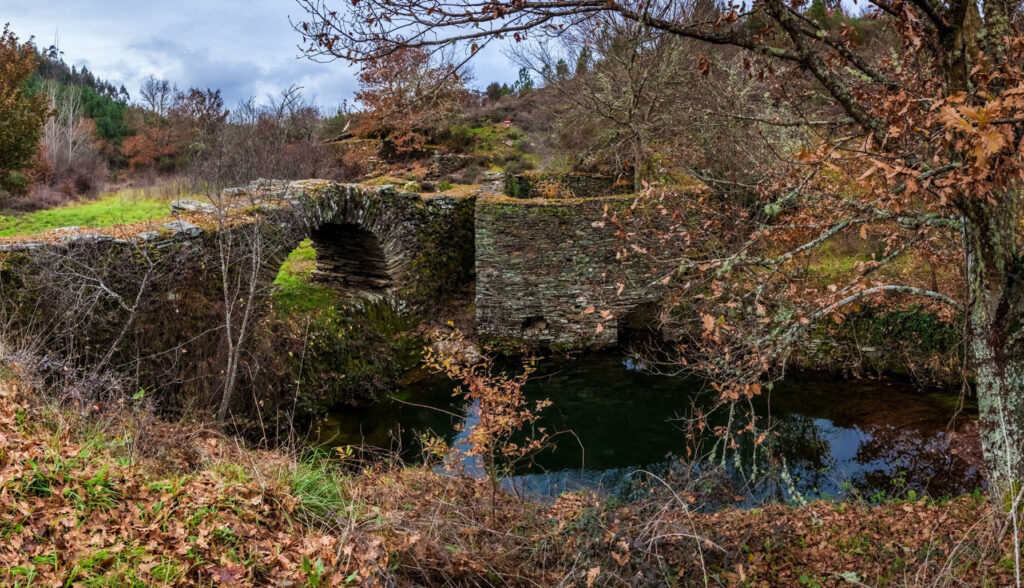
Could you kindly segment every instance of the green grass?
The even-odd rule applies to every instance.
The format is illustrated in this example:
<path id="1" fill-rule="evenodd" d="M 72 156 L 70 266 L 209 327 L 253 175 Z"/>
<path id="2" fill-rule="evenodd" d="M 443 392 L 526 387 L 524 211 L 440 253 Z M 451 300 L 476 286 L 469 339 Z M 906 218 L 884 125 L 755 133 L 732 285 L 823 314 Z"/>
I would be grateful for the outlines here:
<path id="1" fill-rule="evenodd" d="M 506 128 L 500 124 L 481 126 L 473 126 L 459 125 L 452 128 L 452 134 L 456 137 L 455 142 L 463 142 L 465 151 L 493 169 L 511 170 L 516 172 L 536 167 L 540 159 L 534 154 L 526 152 L 528 145 L 527 137 L 521 130 L 514 128 Z"/>
<path id="2" fill-rule="evenodd" d="M 170 212 L 167 200 L 146 196 L 137 191 L 123 191 L 103 196 L 98 199 L 30 213 L 18 216 L 0 216 L 0 237 L 30 235 L 61 227 L 74 226 L 96 228 L 127 224 L 169 216 Z"/>
<path id="3" fill-rule="evenodd" d="M 478 127 L 470 127 L 466 131 L 473 141 L 475 152 L 492 153 L 521 152 L 522 141 L 525 136 L 520 130 L 513 128 L 505 128 L 499 125 L 489 125 Z"/>
<path id="4" fill-rule="evenodd" d="M 828 283 L 850 276 L 857 264 L 871 261 L 871 254 L 861 253 L 852 253 L 844 255 L 824 255 L 808 264 L 808 274 Z"/>
<path id="5" fill-rule="evenodd" d="M 328 308 L 333 308 L 339 301 L 339 296 L 335 291 L 323 285 L 313 283 L 310 279 L 312 272 L 315 268 L 315 251 L 310 240 L 306 239 L 291 253 L 283 264 L 274 282 L 273 300 L 276 310 L 285 315 L 296 313 L 309 313 Z"/>
<path id="6" fill-rule="evenodd" d="M 286 481 L 295 497 L 300 499 L 296 514 L 305 522 L 314 526 L 320 526 L 344 515 L 345 509 L 350 503 L 346 498 L 343 491 L 346 485 L 346 477 L 333 466 L 327 455 L 314 453 L 298 462 Z"/>
<path id="7" fill-rule="evenodd" d="M 480 148 L 484 150 L 493 150 L 498 148 L 507 140 L 517 140 L 523 137 L 522 132 L 517 129 L 511 128 L 507 129 L 499 125 L 487 125 L 489 126 L 472 127 L 468 129 L 468 133 L 474 138 Z"/>

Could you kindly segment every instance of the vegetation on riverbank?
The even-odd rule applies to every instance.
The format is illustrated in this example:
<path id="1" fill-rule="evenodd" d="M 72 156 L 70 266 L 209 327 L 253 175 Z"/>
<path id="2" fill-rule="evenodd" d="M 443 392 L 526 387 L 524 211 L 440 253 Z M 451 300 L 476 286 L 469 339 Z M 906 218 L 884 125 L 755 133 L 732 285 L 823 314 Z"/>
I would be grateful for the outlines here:
<path id="1" fill-rule="evenodd" d="M 600 585 L 882 585 L 1004 585 L 1012 580 L 1012 548 L 991 530 L 990 507 L 983 497 L 965 497 L 939 502 L 907 496 L 880 504 L 816 502 L 802 508 L 776 505 L 761 509 L 699 513 L 697 497 L 653 484 L 650 498 L 626 504 L 589 494 L 565 493 L 552 504 L 518 499 L 501 491 L 493 504 L 488 482 L 389 463 L 355 463 L 341 454 L 310 459 L 280 451 L 252 451 L 231 437 L 196 424 L 164 422 L 152 416 L 142 395 L 118 405 L 88 408 L 53 404 L 8 374 L 0 387 L 0 440 L 0 581 L 7 585 L 70 584 L 86 586 L 228 584 L 372 585 L 452 583 L 466 585 L 551 584 Z"/>
<path id="2" fill-rule="evenodd" d="M 31 249 L 5 257 L 0 360 L 18 356 L 26 372 L 0 380 L 0 583 L 86 585 L 212 584 L 547 585 L 1020 585 L 1024 417 L 1024 316 L 1020 137 L 1024 135 L 1024 46 L 1012 36 L 1024 23 L 1006 7 L 912 3 L 844 16 L 842 6 L 765 1 L 743 15 L 720 3 L 672 4 L 651 20 L 643 3 L 578 4 L 591 28 L 564 21 L 574 3 L 530 6 L 500 1 L 471 16 L 432 9 L 429 3 L 374 0 L 331 11 L 334 0 L 300 0 L 306 19 L 294 21 L 309 57 L 360 61 L 359 113 L 344 107 L 329 120 L 292 87 L 267 104 L 243 103 L 229 113 L 218 89 L 172 90 L 170 82 L 150 77 L 142 89 L 144 104 L 128 105 L 128 92 L 67 67 L 56 50 L 41 52 L 4 31 L 0 53 L 22 55 L 0 84 L 37 105 L 19 133 L 0 133 L 0 150 L 20 155 L 0 165 L 0 206 L 14 211 L 52 209 L 0 220 L 0 237 L 16 238 L 63 226 L 99 227 L 167 217 L 165 200 L 121 194 L 82 204 L 108 181 L 142 181 L 178 173 L 204 189 L 245 183 L 255 177 L 361 179 L 400 186 L 417 205 L 446 208 L 459 227 L 418 217 L 371 224 L 365 214 L 350 215 L 352 192 L 315 223 L 345 220 L 365 232 L 417 225 L 427 240 L 387 258 L 342 251 L 347 261 L 373 257 L 374 287 L 397 283 L 396 266 L 421 280 L 396 292 L 350 292 L 315 281 L 315 253 L 308 241 L 290 254 L 270 288 L 272 267 L 312 227 L 279 224 L 277 201 L 248 202 L 254 231 L 208 231 L 194 242 L 161 240 L 122 258 L 107 254 L 108 239 L 69 239 L 67 231 L 23 239 L 69 245 Z M 509 321 L 499 346 L 558 339 L 553 327 L 612 334 L 632 314 L 639 332 L 667 335 L 652 357 L 662 372 L 698 374 L 713 389 L 722 424 L 701 409 L 685 420 L 661 404 L 623 444 L 651 434 L 649 422 L 676 418 L 682 464 L 713 477 L 731 460 L 788 484 L 794 462 L 767 452 L 789 441 L 760 426 L 754 408 L 762 398 L 781 405 L 777 381 L 795 364 L 850 373 L 906 371 L 924 381 L 957 381 L 978 397 L 976 421 L 942 432 L 985 447 L 962 462 L 984 475 L 993 496 L 921 497 L 909 491 L 840 503 L 820 502 L 711 511 L 736 496 L 680 477 L 639 481 L 628 503 L 588 493 L 564 493 L 551 504 L 503 491 L 504 461 L 527 460 L 551 438 L 521 393 L 525 376 L 495 376 L 472 342 L 447 339 L 475 310 L 482 327 L 490 314 Z M 459 380 L 457 396 L 479 411 L 460 424 L 461 439 L 420 437 L 428 466 L 410 467 L 387 450 L 344 447 L 327 453 L 295 448 L 332 407 L 378 402 L 423 355 L 428 366 Z M 478 50 L 490 36 L 515 37 L 519 83 L 474 91 L 450 48 Z M 461 197 L 494 171 L 506 171 L 506 196 L 491 199 L 495 215 L 521 229 L 526 215 L 551 221 L 513 235 L 493 256 L 525 263 L 488 265 L 484 205 Z M 489 480 L 433 469 L 460 452 L 480 459 Z M 883 397 L 888 433 L 921 440 L 891 395 Z M 832 443 L 811 414 L 802 415 L 793 438 L 819 449 Z M 684 437 L 689 426 L 716 436 L 711 460 Z M 600 214 L 574 227 L 574 207 L 604 194 Z M 872 431 L 858 427 L 857 464 L 871 463 Z M 563 25 L 547 46 L 532 46 L 530 28 Z M 914 445 L 940 457 L 958 456 L 967 443 Z M 896 445 L 876 461 L 914 460 Z M 632 310 L 634 281 L 652 309 Z M 488 310 L 488 300 L 523 300 L 530 304 Z M 503 273 L 502 287 L 487 287 L 486 272 Z M 591 255 L 588 245 L 604 238 L 615 242 Z M 620 281 L 608 268 L 637 267 Z"/>

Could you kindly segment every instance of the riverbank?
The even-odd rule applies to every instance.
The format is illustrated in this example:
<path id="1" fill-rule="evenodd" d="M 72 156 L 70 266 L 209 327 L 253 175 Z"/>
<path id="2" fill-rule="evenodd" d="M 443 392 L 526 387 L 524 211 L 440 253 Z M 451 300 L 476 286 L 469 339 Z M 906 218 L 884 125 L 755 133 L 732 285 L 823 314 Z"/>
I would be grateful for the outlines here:
<path id="1" fill-rule="evenodd" d="M 804 585 L 957 583 L 1004 585 L 1012 580 L 1012 547 L 992 534 L 991 507 L 980 494 L 941 501 L 901 499 L 873 506 L 860 502 L 815 502 L 801 508 L 776 505 L 754 510 L 729 509 L 709 514 L 694 511 L 693 497 L 660 490 L 647 499 L 623 505 L 588 493 L 565 493 L 553 504 L 522 500 L 491 488 L 486 480 L 443 476 L 423 468 L 349 463 L 338 457 L 308 460 L 282 451 L 250 450 L 239 440 L 194 423 L 166 423 L 152 416 L 140 398 L 115 406 L 73 409 L 44 402 L 37 393 L 8 378 L 0 388 L 0 441 L 0 580 L 7 585 L 50 583 L 92 585 L 183 584 L 276 585 L 288 582 L 309 585 L 438 585 L 551 585 L 560 581 L 585 586 L 646 585 Z"/>
<path id="2" fill-rule="evenodd" d="M 744 508 L 775 501 L 792 502 L 860 497 L 875 502 L 912 492 L 937 497 L 970 493 L 983 484 L 975 405 L 957 389 L 922 389 L 906 379 L 874 378 L 845 379 L 834 374 L 792 372 L 748 404 L 735 407 L 721 404 L 715 391 L 701 379 L 653 374 L 643 360 L 619 348 L 566 358 L 550 357 L 536 362 L 522 390 L 527 402 L 550 401 L 530 430 L 541 428 L 552 435 L 544 448 L 504 474 L 507 486 L 537 497 L 552 499 L 565 491 L 592 491 L 631 500 L 645 476 L 635 472 L 646 471 L 680 481 L 690 476 L 689 468 L 720 470 L 721 495 L 742 495 Z M 392 448 L 410 463 L 422 460 L 425 433 L 451 447 L 464 446 L 478 411 L 460 395 L 452 396 L 453 382 L 440 374 L 403 382 L 376 404 L 358 407 L 337 407 L 315 423 L 314 438 L 321 446 L 358 449 L 363 447 Z M 736 435 L 736 447 L 722 461 L 720 432 L 732 423 L 736 431 L 754 418 L 758 433 Z M 514 360 L 505 360 L 497 367 L 518 374 L 524 367 Z M 762 430 L 767 433 L 760 444 L 752 443 Z M 516 436 L 515 442 L 525 442 L 526 433 Z"/>

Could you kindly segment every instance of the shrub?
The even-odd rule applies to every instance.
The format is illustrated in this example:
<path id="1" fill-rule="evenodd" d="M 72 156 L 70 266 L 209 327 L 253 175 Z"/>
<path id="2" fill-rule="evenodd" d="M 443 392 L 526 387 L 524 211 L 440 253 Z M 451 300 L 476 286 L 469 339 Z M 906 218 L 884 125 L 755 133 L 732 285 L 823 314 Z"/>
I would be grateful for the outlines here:
<path id="1" fill-rule="evenodd" d="M 321 414 L 330 407 L 341 405 L 359 405 L 377 401 L 403 373 L 417 364 L 422 343 L 408 332 L 416 325 L 414 320 L 401 314 L 386 303 L 363 302 L 340 309 L 330 308 L 320 310 L 306 316 L 278 323 L 275 331 L 290 340 L 293 379 L 300 384 L 296 407 L 300 418 Z"/>
<path id="2" fill-rule="evenodd" d="M 453 176 L 453 182 L 460 184 L 474 184 L 478 182 L 484 171 L 484 169 L 477 165 L 470 165 L 460 171 L 458 175 Z"/>
<path id="3" fill-rule="evenodd" d="M 520 173 L 534 169 L 535 165 L 529 160 L 523 157 L 522 154 L 514 154 L 508 156 L 503 167 L 506 172 L 515 174 Z"/>
<path id="4" fill-rule="evenodd" d="M 22 195 L 26 193 L 28 188 L 29 182 L 25 175 L 17 171 L 13 171 L 8 173 L 0 184 L 0 188 L 8 191 L 16 195 Z"/>
<path id="5" fill-rule="evenodd" d="M 452 151 L 463 152 L 469 149 L 474 142 L 474 135 L 470 127 L 463 125 L 457 125 L 452 127 L 447 134 L 442 140 L 442 144 L 447 150 Z"/>

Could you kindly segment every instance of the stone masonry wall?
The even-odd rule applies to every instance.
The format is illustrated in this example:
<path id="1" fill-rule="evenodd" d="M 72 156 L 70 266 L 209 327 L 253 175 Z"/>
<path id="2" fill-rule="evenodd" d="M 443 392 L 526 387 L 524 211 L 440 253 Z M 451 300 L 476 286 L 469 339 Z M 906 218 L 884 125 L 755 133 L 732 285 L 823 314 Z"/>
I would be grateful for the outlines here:
<path id="1" fill-rule="evenodd" d="M 527 199 L 540 197 L 559 198 L 591 198 L 632 191 L 632 184 L 618 185 L 613 177 L 596 174 L 557 172 L 528 172 L 520 174 L 504 174 L 502 189 L 505 195 L 510 197 Z"/>
<path id="2" fill-rule="evenodd" d="M 330 225 L 354 225 L 373 235 L 380 245 L 379 260 L 386 266 L 389 290 L 404 308 L 417 309 L 430 302 L 441 285 L 455 290 L 472 277 L 472 257 L 450 257 L 437 264 L 436 249 L 460 242 L 472 247 L 472 197 L 421 196 L 387 188 L 312 181 L 287 183 L 275 182 L 226 191 L 226 197 L 235 198 L 221 209 L 200 201 L 175 201 L 169 218 L 149 223 L 77 231 L 65 230 L 0 242 L 0 305 L 9 337 L 47 352 L 47 361 L 61 370 L 86 369 L 102 361 L 111 366 L 126 366 L 147 390 L 190 401 L 213 396 L 215 390 L 195 389 L 215 380 L 223 360 L 223 299 L 220 255 L 222 243 L 243 255 L 252 242 L 260 242 L 264 257 L 259 274 L 260 290 L 264 295 L 290 251 L 319 227 Z M 234 263 L 230 273 L 249 266 L 245 263 Z M 260 301 L 257 313 L 269 309 Z"/>
<path id="3" fill-rule="evenodd" d="M 628 257 L 624 262 L 617 253 L 624 244 L 611 223 L 606 222 L 606 207 L 609 212 L 626 209 L 634 201 L 631 196 L 554 200 L 534 199 L 524 200 L 491 194 L 479 196 L 476 205 L 476 308 L 477 332 L 483 339 L 498 343 L 523 341 L 562 347 L 602 346 L 616 343 L 619 319 L 642 304 L 660 299 L 656 276 L 668 269 L 671 262 L 660 268 L 651 267 L 649 256 Z"/>

